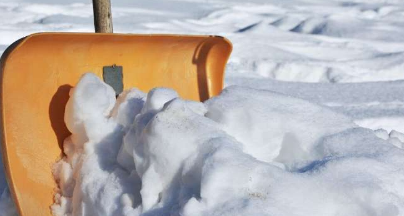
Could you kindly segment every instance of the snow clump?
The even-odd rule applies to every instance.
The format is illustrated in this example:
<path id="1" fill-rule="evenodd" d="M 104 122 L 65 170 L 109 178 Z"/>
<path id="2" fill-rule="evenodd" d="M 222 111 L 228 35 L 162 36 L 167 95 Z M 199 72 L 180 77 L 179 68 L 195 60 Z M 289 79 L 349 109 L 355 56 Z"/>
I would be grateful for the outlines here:
<path id="1" fill-rule="evenodd" d="M 237 87 L 227 87 L 220 95 L 202 103 L 180 99 L 175 91 L 165 88 L 156 88 L 146 94 L 134 88 L 123 92 L 116 100 L 114 90 L 93 74 L 87 73 L 72 90 L 66 107 L 65 122 L 72 135 L 64 141 L 65 157 L 54 166 L 54 175 L 59 187 L 52 210 L 55 216 L 85 216 L 182 215 L 186 216 L 283 215 L 339 216 L 344 215 L 367 216 L 395 216 L 404 214 L 404 167 L 403 134 L 396 132 L 388 134 L 358 127 L 347 117 L 306 101 L 268 91 Z"/>

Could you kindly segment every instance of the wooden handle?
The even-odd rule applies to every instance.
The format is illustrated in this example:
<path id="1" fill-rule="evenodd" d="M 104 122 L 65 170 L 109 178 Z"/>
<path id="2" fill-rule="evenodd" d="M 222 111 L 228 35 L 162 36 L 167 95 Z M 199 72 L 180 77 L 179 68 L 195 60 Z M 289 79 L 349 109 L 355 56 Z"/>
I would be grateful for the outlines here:
<path id="1" fill-rule="evenodd" d="M 111 5 L 110 0 L 93 0 L 94 21 L 95 28 L 95 32 L 98 33 L 113 33 L 112 15 L 111 10 Z"/>

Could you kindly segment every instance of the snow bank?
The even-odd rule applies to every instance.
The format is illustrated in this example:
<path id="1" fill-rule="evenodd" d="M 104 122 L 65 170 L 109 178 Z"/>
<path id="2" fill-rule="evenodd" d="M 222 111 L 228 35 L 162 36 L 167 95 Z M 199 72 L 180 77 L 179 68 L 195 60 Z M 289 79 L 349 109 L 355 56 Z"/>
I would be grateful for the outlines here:
<path id="1" fill-rule="evenodd" d="M 171 89 L 155 88 L 146 95 L 135 88 L 122 93 L 116 101 L 113 89 L 101 81 L 94 74 L 85 74 L 72 92 L 66 108 L 65 121 L 72 135 L 64 141 L 65 157 L 55 165 L 54 174 L 60 188 L 52 208 L 54 215 L 272 215 L 372 215 L 389 216 L 404 214 L 404 153 L 401 148 L 404 135 L 398 132 L 374 131 L 358 127 L 346 117 L 306 101 L 271 92 L 238 87 L 231 87 L 224 90 L 221 95 L 204 103 L 183 100 Z"/>

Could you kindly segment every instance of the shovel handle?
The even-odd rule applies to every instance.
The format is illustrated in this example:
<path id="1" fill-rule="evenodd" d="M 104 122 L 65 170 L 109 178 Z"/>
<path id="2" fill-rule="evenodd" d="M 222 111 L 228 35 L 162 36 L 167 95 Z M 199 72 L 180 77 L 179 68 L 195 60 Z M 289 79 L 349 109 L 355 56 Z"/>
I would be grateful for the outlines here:
<path id="1" fill-rule="evenodd" d="M 110 0 L 93 0 L 94 23 L 96 33 L 113 33 L 112 15 L 111 10 L 111 5 Z"/>

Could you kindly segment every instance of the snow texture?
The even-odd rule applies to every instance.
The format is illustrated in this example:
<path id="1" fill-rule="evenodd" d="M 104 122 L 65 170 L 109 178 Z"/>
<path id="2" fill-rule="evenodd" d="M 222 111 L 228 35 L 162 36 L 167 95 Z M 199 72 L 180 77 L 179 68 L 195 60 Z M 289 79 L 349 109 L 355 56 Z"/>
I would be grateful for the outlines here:
<path id="1" fill-rule="evenodd" d="M 228 87 L 218 96 L 203 103 L 183 100 L 172 89 L 160 88 L 153 89 L 146 95 L 136 89 L 127 90 L 115 101 L 114 90 L 90 72 L 84 75 L 72 92 L 66 108 L 65 121 L 72 135 L 64 141 L 65 157 L 55 165 L 54 174 L 61 188 L 52 209 L 55 216 L 70 215 L 74 216 L 85 215 L 190 215 L 319 215 L 395 216 L 404 214 L 404 168 L 403 134 L 397 131 L 371 130 L 359 127 L 346 116 L 307 101 L 269 91 L 240 87 Z"/>
<path id="2" fill-rule="evenodd" d="M 398 147 L 402 146 L 402 138 L 399 134 L 404 133 L 404 62 L 404 5 L 402 0 L 194 0 L 169 0 L 165 1 L 151 0 L 112 0 L 114 32 L 133 33 L 212 34 L 225 36 L 232 41 L 234 48 L 226 70 L 225 86 L 239 85 L 263 91 L 226 89 L 240 97 L 239 91 L 248 91 L 264 102 L 254 108 L 266 114 L 268 108 L 265 101 L 272 96 L 262 96 L 259 92 L 272 92 L 274 98 L 284 95 L 304 100 L 308 103 L 327 108 L 345 116 L 356 124 L 374 130 L 377 136 Z M 47 31 L 58 32 L 94 32 L 91 0 L 0 0 L 0 54 L 13 42 L 31 33 Z M 209 102 L 203 106 L 191 105 L 196 113 L 207 112 L 206 116 L 216 121 L 222 131 L 242 143 L 265 144 L 281 141 L 282 129 L 273 124 L 271 120 L 266 124 L 259 121 L 261 116 L 243 108 L 227 109 L 223 111 Z M 98 124 L 98 117 L 108 113 L 105 125 L 116 131 L 116 127 L 128 128 L 133 124 L 131 120 L 143 109 L 147 100 L 144 93 L 133 90 L 128 91 L 114 102 L 112 98 L 99 101 L 99 106 L 116 103 L 112 109 L 105 107 L 105 113 L 92 113 L 87 121 L 82 118 L 94 110 L 89 106 L 69 118 L 73 130 L 81 130 L 85 120 L 87 127 Z M 248 145 L 242 150 L 265 162 L 272 161 L 283 169 L 293 167 L 292 163 L 302 162 L 286 159 L 293 154 L 303 160 L 312 157 L 303 152 L 308 151 L 313 138 L 304 133 L 314 133 L 312 127 L 298 128 L 289 116 L 290 130 L 303 130 L 297 137 L 289 136 L 286 143 L 292 143 L 298 138 L 302 149 L 292 153 L 278 143 L 277 149 L 255 149 Z M 9 195 L 4 172 L 0 165 L 0 216 L 16 214 Z M 131 145 L 123 144 L 127 150 L 119 150 L 115 159 L 123 169 L 132 170 L 134 165 Z M 77 134 L 71 141 L 83 145 L 91 137 L 97 136 L 101 133 L 113 133 L 107 131 L 90 131 L 86 136 Z M 248 124 L 233 125 L 231 112 L 245 112 L 250 114 L 238 116 Z M 136 195 L 124 195 L 122 203 L 138 203 Z M 162 98 L 176 97 L 174 92 L 156 90 Z M 166 101 L 162 99 L 158 104 L 147 101 L 154 113 Z M 299 120 L 311 122 L 315 120 L 293 115 Z M 265 128 L 267 124 L 272 127 L 274 138 Z M 140 177 L 133 176 L 130 185 L 136 184 Z M 271 156 L 263 160 L 264 152 L 271 152 Z M 122 137 L 130 132 L 119 129 Z M 272 117 L 278 120 L 288 112 Z M 322 136 L 326 137 L 328 132 L 321 130 Z M 240 201 L 240 205 L 247 205 L 248 201 Z M 370 210 L 367 215 L 378 215 Z M 145 114 L 143 125 L 148 122 Z M 82 106 L 79 101 L 73 107 Z M 297 191 L 296 187 L 291 187 L 292 192 Z M 217 109 L 214 114 L 208 109 Z M 380 171 L 381 176 L 388 169 Z M 60 202 L 70 203 L 66 199 Z M 277 152 L 284 152 L 278 157 Z M 307 210 L 314 210 L 308 205 Z M 309 114 L 314 112 L 306 109 Z M 368 200 L 361 199 L 365 204 Z"/>
<path id="3" fill-rule="evenodd" d="M 139 1 L 114 0 L 113 5 L 114 32 L 136 33 L 216 34 L 228 37 L 234 44 L 234 51 L 229 64 L 228 76 L 245 76 L 259 78 L 270 78 L 287 81 L 324 82 L 341 82 L 390 81 L 404 78 L 402 71 L 404 67 L 402 60 L 404 56 L 404 5 L 401 0 L 294 0 L 290 1 L 276 0 L 251 0 L 247 1 L 233 0 L 228 1 L 218 0 L 181 0 L 159 1 L 137 0 Z M 45 31 L 58 31 L 71 32 L 78 31 L 93 32 L 93 22 L 91 0 L 54 1 L 50 0 L 0 0 L 0 7 L 0 50 L 5 48 L 14 41 L 31 33 Z"/>

